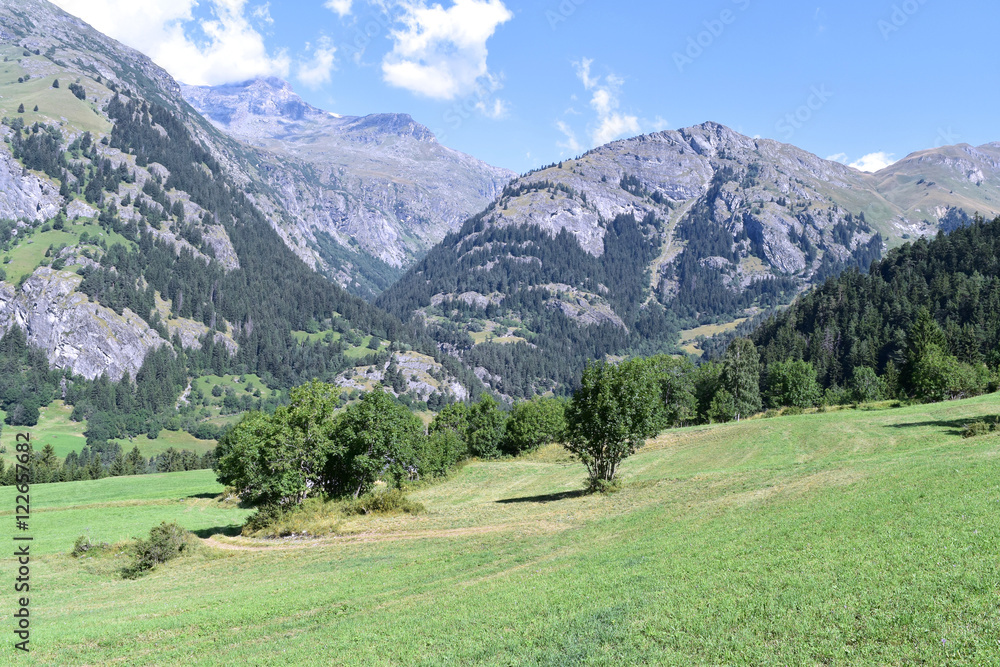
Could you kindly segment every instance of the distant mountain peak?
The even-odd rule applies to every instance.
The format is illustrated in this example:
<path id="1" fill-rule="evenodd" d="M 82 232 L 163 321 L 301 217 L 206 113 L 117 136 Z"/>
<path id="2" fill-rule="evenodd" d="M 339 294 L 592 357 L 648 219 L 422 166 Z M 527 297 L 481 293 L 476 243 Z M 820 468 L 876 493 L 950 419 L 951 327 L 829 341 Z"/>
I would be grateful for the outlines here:
<path id="1" fill-rule="evenodd" d="M 217 86 L 191 86 L 182 84 L 182 93 L 188 101 L 213 122 L 226 128 L 251 122 L 261 118 L 295 122 L 329 116 L 326 113 L 308 104 L 296 94 L 289 83 L 276 77 L 268 77 Z"/>

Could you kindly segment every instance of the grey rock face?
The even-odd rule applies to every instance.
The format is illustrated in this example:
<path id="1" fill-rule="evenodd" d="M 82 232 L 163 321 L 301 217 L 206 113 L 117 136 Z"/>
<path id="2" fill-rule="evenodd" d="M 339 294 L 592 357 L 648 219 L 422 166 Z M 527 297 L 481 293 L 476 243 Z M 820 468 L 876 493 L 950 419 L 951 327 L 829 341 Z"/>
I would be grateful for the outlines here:
<path id="1" fill-rule="evenodd" d="M 61 203 L 57 187 L 28 171 L 15 161 L 8 145 L 0 142 L 0 219 L 19 219 L 42 220 L 52 218 L 58 213 Z"/>
<path id="2" fill-rule="evenodd" d="M 267 79 L 220 87 L 182 87 L 186 100 L 221 130 L 246 143 L 264 150 L 259 171 L 275 190 L 288 215 L 286 227 L 296 243 L 317 249 L 317 234 L 327 234 L 350 255 L 362 251 L 394 267 L 403 268 L 495 198 L 515 175 L 440 145 L 430 131 L 405 114 L 377 114 L 360 118 L 339 116 L 315 108 L 302 101 L 283 80 Z M 346 268 L 329 255 L 318 254 L 319 261 L 334 272 Z"/>
<path id="3" fill-rule="evenodd" d="M 67 369 L 92 380 L 105 372 L 114 381 L 127 374 L 134 377 L 148 352 L 167 343 L 137 315 L 126 308 L 121 315 L 109 309 L 89 301 L 87 296 L 75 291 L 83 279 L 72 273 L 40 267 L 26 280 L 20 291 L 6 282 L 0 282 L 0 328 L 4 333 L 15 324 L 27 332 L 28 342 L 45 350 L 52 366 Z"/>

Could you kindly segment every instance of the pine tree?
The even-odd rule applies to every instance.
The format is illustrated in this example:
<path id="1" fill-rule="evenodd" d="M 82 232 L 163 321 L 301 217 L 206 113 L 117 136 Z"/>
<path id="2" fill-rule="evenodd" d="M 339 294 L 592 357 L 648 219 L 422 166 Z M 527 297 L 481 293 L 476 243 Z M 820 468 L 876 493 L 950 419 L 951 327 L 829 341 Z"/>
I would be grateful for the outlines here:
<path id="1" fill-rule="evenodd" d="M 735 421 L 739 421 L 741 417 L 753 415 L 760 411 L 762 404 L 760 393 L 760 359 L 755 345 L 750 339 L 738 338 L 731 343 L 723 360 L 722 386 L 732 396 Z"/>

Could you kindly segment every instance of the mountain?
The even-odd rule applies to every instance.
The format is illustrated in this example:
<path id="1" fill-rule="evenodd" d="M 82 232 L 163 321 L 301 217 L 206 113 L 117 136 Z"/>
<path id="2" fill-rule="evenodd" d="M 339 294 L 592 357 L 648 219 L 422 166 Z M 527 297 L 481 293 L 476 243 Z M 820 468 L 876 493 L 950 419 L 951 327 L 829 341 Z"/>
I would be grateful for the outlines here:
<path id="1" fill-rule="evenodd" d="M 479 382 L 455 360 L 442 356 L 424 334 L 353 295 L 315 271 L 316 251 L 297 242 L 295 219 L 265 175 L 269 166 L 255 151 L 218 130 L 183 100 L 178 83 L 145 56 L 108 38 L 44 0 L 0 1 L 0 132 L 5 140 L 0 145 L 0 334 L 20 328 L 64 378 L 62 396 L 74 406 L 91 381 L 121 383 L 120 396 L 142 397 L 143 411 L 128 411 L 132 398 L 87 408 L 129 418 L 128 433 L 173 411 L 188 380 L 203 374 L 256 374 L 269 387 L 280 390 L 316 377 L 332 380 L 358 366 L 389 374 L 398 390 L 422 401 L 437 393 L 463 397 Z M 17 392 L 6 392 L 0 403 L 19 402 Z M 382 126 L 369 130 L 382 141 L 386 130 Z M 414 368 L 404 377 L 398 369 L 408 363 Z M 31 398 L 36 408 L 52 397 Z M 366 132 L 359 121 L 356 135 Z"/>
<path id="2" fill-rule="evenodd" d="M 339 116 L 307 105 L 283 80 L 268 78 L 215 87 L 182 86 L 183 97 L 218 128 L 258 150 L 262 174 L 294 222 L 289 231 L 301 244 L 314 250 L 325 273 L 356 293 L 372 297 L 383 291 L 448 232 L 456 230 L 463 221 L 492 202 L 515 175 L 440 145 L 431 131 L 404 114 L 379 114 L 360 117 Z"/>
<path id="3" fill-rule="evenodd" d="M 494 387 L 514 397 L 571 383 L 585 358 L 672 348 L 678 329 L 747 317 L 766 308 L 788 303 L 795 295 L 851 266 L 865 269 L 888 248 L 973 212 L 996 214 L 994 188 L 1000 187 L 993 148 L 953 147 L 914 155 L 877 174 L 867 174 L 772 140 L 749 138 L 715 123 L 617 141 L 570 160 L 534 172 L 509 184 L 499 199 L 445 240 L 376 302 L 403 319 L 416 316 L 438 330 L 438 337 Z"/>

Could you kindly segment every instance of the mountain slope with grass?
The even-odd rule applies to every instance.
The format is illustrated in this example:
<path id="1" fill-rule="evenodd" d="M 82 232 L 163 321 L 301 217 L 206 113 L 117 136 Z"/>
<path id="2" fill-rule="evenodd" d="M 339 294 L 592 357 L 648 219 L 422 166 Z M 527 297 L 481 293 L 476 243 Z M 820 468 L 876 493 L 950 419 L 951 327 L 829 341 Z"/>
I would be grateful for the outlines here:
<path id="1" fill-rule="evenodd" d="M 428 336 L 343 289 L 316 270 L 314 257 L 288 240 L 289 215 L 260 176 L 251 150 L 216 129 L 181 99 L 178 84 L 144 56 L 104 36 L 43 0 L 0 4 L 0 80 L 1 156 L 0 237 L 0 364 L 5 368 L 5 388 L 0 403 L 9 426 L 36 426 L 41 410 L 57 399 L 72 407 L 72 420 L 88 445 L 81 466 L 70 466 L 69 479 L 124 471 L 119 459 L 135 448 L 130 467 L 163 471 L 149 460 L 163 431 L 200 455 L 204 445 L 241 411 L 275 408 L 290 387 L 316 377 L 348 384 L 355 368 L 377 369 L 393 377 L 395 393 L 410 404 L 463 398 L 482 389 L 473 373 L 438 350 Z M 252 377 L 258 393 L 207 397 L 199 377 L 229 378 L 242 389 Z M 342 400 L 345 404 L 359 390 L 345 385 Z"/>
<path id="2" fill-rule="evenodd" d="M 138 488 L 126 478 L 36 486 L 32 575 L 46 584 L 32 598 L 35 659 L 48 663 L 190 664 L 192 657 L 202 664 L 309 660 L 417 663 L 546 663 L 752 663 L 993 664 L 1000 656 L 995 603 L 1000 586 L 997 464 L 1000 442 L 996 435 L 962 439 L 962 425 L 1000 414 L 996 394 L 967 401 L 869 411 L 845 410 L 670 431 L 624 462 L 624 490 L 612 495 L 582 495 L 585 470 L 554 447 L 515 461 L 470 464 L 447 481 L 408 493 L 426 508 L 423 514 L 342 518 L 330 538 L 257 541 L 233 536 L 248 513 L 230 504 L 208 471 L 154 477 Z M 129 564 L 123 542 L 172 519 L 202 539 L 193 552 L 159 566 L 138 583 L 121 579 L 120 570 Z M 79 534 L 120 547 L 75 558 L 67 555 Z M 0 489 L 10 508 L 15 490 Z"/>

